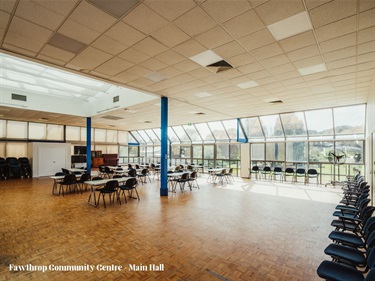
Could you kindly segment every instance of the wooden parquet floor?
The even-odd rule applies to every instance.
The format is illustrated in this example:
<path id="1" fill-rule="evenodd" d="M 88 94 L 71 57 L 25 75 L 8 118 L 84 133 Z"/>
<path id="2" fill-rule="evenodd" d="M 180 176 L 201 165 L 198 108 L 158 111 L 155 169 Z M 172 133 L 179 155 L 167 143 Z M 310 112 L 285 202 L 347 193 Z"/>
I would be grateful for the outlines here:
<path id="1" fill-rule="evenodd" d="M 321 187 L 311 184 L 307 186 L 265 181 L 252 181 L 236 178 L 235 183 L 222 185 L 207 184 L 205 177 L 199 177 L 200 189 L 171 194 L 167 197 L 159 197 L 159 180 L 138 187 L 142 201 L 132 200 L 126 204 L 108 204 L 106 210 L 102 204 L 96 208 L 87 204 L 89 193 L 55 196 L 51 194 L 52 180 L 47 178 L 0 181 L 0 280 L 205 280 L 240 280 L 257 281 L 278 280 L 292 281 L 322 280 L 316 276 L 316 268 L 322 260 L 327 259 L 322 250 L 331 242 L 326 238 L 332 229 L 330 225 L 335 204 L 340 198 L 338 190 Z M 11 266 L 45 266 L 48 271 L 24 270 L 9 270 Z M 135 271 L 134 264 L 143 270 L 151 264 L 164 265 L 164 271 Z M 100 270 L 102 266 L 122 266 L 122 271 Z M 95 267 L 92 272 L 81 268 L 91 265 Z M 71 270 L 63 271 L 66 265 L 82 271 Z"/>

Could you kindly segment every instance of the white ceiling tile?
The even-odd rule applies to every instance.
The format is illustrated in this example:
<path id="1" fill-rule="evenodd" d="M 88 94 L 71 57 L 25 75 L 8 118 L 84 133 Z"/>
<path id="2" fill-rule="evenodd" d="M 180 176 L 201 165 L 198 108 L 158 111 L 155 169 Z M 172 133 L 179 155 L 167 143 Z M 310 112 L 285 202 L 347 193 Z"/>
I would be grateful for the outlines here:
<path id="1" fill-rule="evenodd" d="M 51 30 L 57 29 L 61 24 L 65 18 L 65 17 L 38 4 L 34 2 L 30 1 L 20 1 L 15 14 L 19 17 L 45 27 Z"/>
<path id="2" fill-rule="evenodd" d="M 216 26 L 216 22 L 204 11 L 200 7 L 196 7 L 180 17 L 175 20 L 174 22 L 178 27 L 191 36 L 194 36 L 204 32 Z"/>
<path id="3" fill-rule="evenodd" d="M 127 72 L 136 75 L 140 77 L 144 77 L 150 74 L 152 71 L 141 66 L 137 65 L 136 65 L 125 71 Z"/>
<path id="4" fill-rule="evenodd" d="M 172 21 L 183 14 L 187 12 L 193 8 L 196 7 L 196 3 L 192 0 L 176 1 L 154 0 L 145 0 L 144 3 L 146 5 L 157 13 L 161 15 L 161 16 L 170 21 Z"/>
<path id="5" fill-rule="evenodd" d="M 150 56 L 144 54 L 138 51 L 133 48 L 129 48 L 118 55 L 118 57 L 122 58 L 126 60 L 135 64 L 141 63 L 142 62 L 150 58 Z"/>
<path id="6" fill-rule="evenodd" d="M 367 62 L 375 61 L 375 48 L 374 51 L 371 53 L 367 53 L 362 55 L 358 55 L 357 59 L 357 63 L 359 64 Z M 375 63 L 374 65 L 374 71 L 375 69 Z"/>
<path id="7" fill-rule="evenodd" d="M 67 62 L 59 60 L 48 56 L 42 55 L 44 54 L 40 54 L 36 56 L 38 57 L 37 58 L 43 61 L 54 64 L 54 65 L 58 65 L 63 66 Z"/>
<path id="8" fill-rule="evenodd" d="M 122 22 L 119 22 L 116 24 L 108 30 L 105 34 L 106 35 L 111 38 L 127 46 L 131 46 L 137 43 L 145 38 L 146 36 L 142 33 L 130 26 Z"/>
<path id="9" fill-rule="evenodd" d="M 36 54 L 36 52 L 32 52 L 32 51 L 21 48 L 17 46 L 14 46 L 5 42 L 4 42 L 2 46 L 5 50 L 15 51 L 13 52 L 17 53 L 31 57 L 34 57 Z M 20 39 L 21 43 L 24 38 L 24 37 Z M 25 44 L 29 43 L 30 42 L 25 42 Z M 17 36 L 16 34 L 15 36 Z"/>
<path id="10" fill-rule="evenodd" d="M 290 62 L 287 56 L 283 54 L 272 57 L 262 60 L 261 59 L 261 64 L 265 66 L 266 68 L 273 67 L 286 64 Z"/>
<path id="11" fill-rule="evenodd" d="M 118 22 L 116 18 L 111 16 L 85 1 L 82 1 L 70 16 L 70 20 L 71 19 L 85 26 L 90 29 L 94 30 L 98 32 L 103 32 L 115 23 Z"/>
<path id="12" fill-rule="evenodd" d="M 182 61 L 186 58 L 185 57 L 170 49 L 169 49 L 155 56 L 155 58 L 164 63 L 170 65 L 172 65 Z"/>
<path id="13" fill-rule="evenodd" d="M 236 56 L 227 59 L 227 62 L 231 64 L 233 66 L 237 68 L 238 67 L 244 66 L 252 63 L 256 61 L 252 55 L 246 52 Z"/>
<path id="14" fill-rule="evenodd" d="M 227 43 L 216 48 L 213 48 L 212 50 L 221 57 L 225 59 L 239 55 L 244 53 L 247 52 L 237 41 L 232 41 L 228 43 Z"/>
<path id="15" fill-rule="evenodd" d="M 375 7 L 374 9 L 368 10 L 359 14 L 359 22 L 358 27 L 361 31 L 361 29 L 366 29 L 366 28 L 375 26 Z"/>
<path id="16" fill-rule="evenodd" d="M 323 53 L 327 53 L 330 52 L 344 48 L 357 45 L 356 44 L 356 33 L 351 33 L 346 35 L 329 40 L 320 43 L 320 48 Z"/>
<path id="17" fill-rule="evenodd" d="M 114 57 L 113 58 L 107 61 L 96 68 L 95 67 L 95 71 L 105 74 L 109 76 L 114 76 L 127 69 L 128 69 L 134 65 L 134 64 L 120 58 Z"/>
<path id="18" fill-rule="evenodd" d="M 154 38 L 165 45 L 169 47 L 173 47 L 181 43 L 190 39 L 192 38 L 189 36 L 174 25 L 171 23 L 163 27 L 152 33 L 152 37 Z"/>
<path id="19" fill-rule="evenodd" d="M 287 53 L 288 58 L 292 61 L 295 61 L 318 55 L 320 54 L 320 51 L 317 45 L 310 45 L 310 46 L 295 50 Z"/>
<path id="20" fill-rule="evenodd" d="M 263 70 L 264 70 L 264 68 L 260 63 L 256 62 L 248 64 L 247 64 L 243 66 L 237 67 L 237 68 L 241 73 L 246 74 L 257 72 Z"/>
<path id="21" fill-rule="evenodd" d="M 241 14 L 245 11 L 246 11 L 252 8 L 249 2 L 245 0 L 227 1 L 223 1 L 207 0 L 200 6 L 216 20 L 221 23 L 222 23 Z"/>
<path id="22" fill-rule="evenodd" d="M 245 36 L 239 39 L 239 42 L 249 51 L 262 47 L 275 42 L 275 40 L 271 33 L 269 32 L 267 28 L 258 31 L 251 34 Z"/>
<path id="23" fill-rule="evenodd" d="M 277 66 L 268 68 L 268 71 L 271 73 L 275 75 L 288 72 L 290 71 L 294 71 L 296 70 L 293 64 L 291 63 L 287 63 Z"/>
<path id="24" fill-rule="evenodd" d="M 364 0 L 359 2 L 359 11 L 362 12 L 369 9 L 374 8 L 375 8 L 375 2 L 371 0 Z"/>
<path id="25" fill-rule="evenodd" d="M 146 38 L 133 46 L 134 49 L 138 50 L 138 51 L 150 56 L 154 56 L 163 52 L 167 50 L 167 47 L 166 47 L 155 40 L 149 37 Z"/>
<path id="26" fill-rule="evenodd" d="M 10 18 L 10 14 L 6 13 L 7 12 L 0 11 L 0 28 L 4 29 L 5 30 L 8 24 Z"/>
<path id="27" fill-rule="evenodd" d="M 127 23 L 138 30 L 146 34 L 150 34 L 154 31 L 162 27 L 169 22 L 156 13 L 144 4 L 140 4 L 123 18 L 123 21 Z"/>
<path id="28" fill-rule="evenodd" d="M 225 44 L 233 40 L 233 39 L 224 29 L 219 26 L 216 27 L 195 37 L 195 40 L 202 44 L 204 46 L 208 49 L 212 49 Z"/>
<path id="29" fill-rule="evenodd" d="M 109 37 L 105 35 L 103 35 L 100 37 L 90 45 L 98 49 L 106 52 L 113 55 L 116 55 L 125 50 L 128 46 L 125 45 L 117 41 L 116 41 Z"/>
<path id="30" fill-rule="evenodd" d="M 51 11 L 53 11 L 61 15 L 66 16 L 69 14 L 79 1 L 79 0 L 59 1 L 55 1 L 37 0 L 33 0 L 31 1 L 46 8 Z"/>
<path id="31" fill-rule="evenodd" d="M 13 10 L 15 5 L 17 2 L 17 0 L 9 0 L 5 1 L 1 1 L 0 10 L 2 10 L 8 13 L 12 13 Z"/>
<path id="32" fill-rule="evenodd" d="M 308 31 L 303 33 L 278 41 L 284 51 L 288 52 L 302 48 L 308 46 L 313 45 L 317 43 L 315 39 L 314 35 L 312 31 Z"/>
<path id="33" fill-rule="evenodd" d="M 200 68 L 201 66 L 194 62 L 190 60 L 185 60 L 173 65 L 173 67 L 179 70 L 189 72 L 196 69 Z"/>
<path id="34" fill-rule="evenodd" d="M 316 6 L 320 6 L 328 2 L 333 1 L 331 0 L 305 0 L 306 5 L 309 10 L 318 7 Z"/>
<path id="35" fill-rule="evenodd" d="M 157 71 L 166 67 L 168 65 L 154 58 L 151 58 L 139 64 L 140 66 L 144 67 L 153 71 Z"/>
<path id="36" fill-rule="evenodd" d="M 178 52 L 180 54 L 188 58 L 201 53 L 208 50 L 206 48 L 193 39 L 191 39 L 175 47 L 174 50 Z"/>
<path id="37" fill-rule="evenodd" d="M 15 46 L 35 52 L 39 51 L 42 47 L 48 40 L 51 35 L 52 35 L 52 31 L 35 24 L 14 16 L 9 27 L 9 30 L 5 38 L 4 42 L 8 43 Z"/>
<path id="38" fill-rule="evenodd" d="M 40 54 L 62 61 L 67 62 L 72 59 L 75 55 L 76 54 L 74 54 L 47 44 L 47 45 L 43 46 L 45 47 L 41 50 Z"/>
<path id="39" fill-rule="evenodd" d="M 272 44 L 268 45 L 251 51 L 250 53 L 255 59 L 260 60 L 261 60 L 278 55 L 283 54 L 283 51 L 276 42 Z"/>
<path id="40" fill-rule="evenodd" d="M 367 53 L 372 52 L 375 50 L 375 41 L 371 41 L 358 45 L 358 54 L 363 54 Z"/>
<path id="41" fill-rule="evenodd" d="M 324 53 L 323 56 L 326 62 L 329 62 L 337 60 L 355 56 L 357 54 L 357 50 L 356 46 L 352 46 L 350 47 L 349 47 L 338 50 L 332 52 Z"/>
<path id="42" fill-rule="evenodd" d="M 260 18 L 266 25 L 270 25 L 276 22 L 283 20 L 292 16 L 300 13 L 304 11 L 304 6 L 302 0 L 286 1 L 271 0 L 255 8 L 256 11 Z"/>
<path id="43" fill-rule="evenodd" d="M 333 23 L 317 28 L 316 29 L 316 35 L 317 37 L 320 42 L 324 41 L 354 32 L 356 31 L 356 16 L 352 16 Z"/>
<path id="44" fill-rule="evenodd" d="M 92 43 L 94 40 L 100 36 L 100 33 L 91 29 L 87 28 L 87 27 L 72 20 L 68 19 L 64 23 L 60 28 L 58 32 L 66 36 L 76 40 L 83 43 L 88 44 Z"/>
<path id="45" fill-rule="evenodd" d="M 139 78 L 140 78 L 140 76 L 133 74 L 127 71 L 124 71 L 110 78 L 110 80 L 114 80 L 113 81 L 125 84 L 129 82 L 133 81 Z"/>
<path id="46" fill-rule="evenodd" d="M 250 10 L 246 12 L 227 21 L 227 22 L 223 23 L 223 27 L 235 38 L 239 38 L 264 28 L 266 27 L 255 12 L 254 10 Z"/>
<path id="47" fill-rule="evenodd" d="M 347 1 L 344 3 L 341 1 L 332 1 L 320 6 L 309 11 L 310 18 L 313 25 L 316 28 L 342 19 L 356 14 L 356 8 L 357 4 L 356 1 Z"/>
<path id="48" fill-rule="evenodd" d="M 89 46 L 73 59 L 70 62 L 67 66 L 69 67 L 70 64 L 76 66 L 80 67 L 80 69 L 86 69 L 90 70 L 95 68 L 106 61 L 110 59 L 112 56 L 107 53 L 106 53 L 95 48 Z"/>
<path id="49" fill-rule="evenodd" d="M 363 29 L 365 30 L 360 30 L 358 33 L 358 42 L 359 44 L 375 40 L 375 27 L 370 27 L 372 28 Z"/>

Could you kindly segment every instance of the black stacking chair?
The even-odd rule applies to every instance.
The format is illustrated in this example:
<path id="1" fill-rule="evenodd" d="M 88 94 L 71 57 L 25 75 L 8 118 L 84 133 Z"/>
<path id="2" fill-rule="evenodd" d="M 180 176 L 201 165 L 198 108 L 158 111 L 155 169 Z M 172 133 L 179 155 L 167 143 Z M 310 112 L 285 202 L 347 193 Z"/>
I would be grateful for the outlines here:
<path id="1" fill-rule="evenodd" d="M 118 181 L 116 180 L 111 180 L 107 182 L 106 182 L 105 186 L 97 190 L 100 192 L 98 199 L 97 205 L 99 205 L 100 197 L 100 195 L 102 195 L 104 206 L 106 209 L 105 194 L 108 194 L 109 198 L 110 203 L 111 202 L 111 198 L 113 203 L 114 203 L 114 196 L 118 197 L 117 198 L 117 201 L 119 201 L 121 206 L 121 201 L 118 194 L 117 190 L 118 186 Z M 114 195 L 113 198 L 112 197 L 112 195 Z"/>
<path id="2" fill-rule="evenodd" d="M 17 158 L 13 157 L 7 157 L 6 160 L 8 162 L 9 168 L 10 177 L 19 178 L 21 177 L 21 167 L 19 162 Z"/>
<path id="3" fill-rule="evenodd" d="M 355 233 L 361 233 L 363 227 L 366 223 L 366 222 L 372 215 L 375 209 L 375 207 L 371 206 L 368 206 L 363 209 L 358 218 L 339 217 L 338 219 L 334 220 L 331 222 L 331 226 L 335 227 L 336 231 L 340 230 L 345 231 L 349 231 Z"/>
<path id="4" fill-rule="evenodd" d="M 271 168 L 269 166 L 265 166 L 261 172 L 261 174 L 262 174 L 264 175 L 264 179 L 267 179 L 267 175 L 270 175 L 271 173 Z"/>
<path id="5" fill-rule="evenodd" d="M 295 175 L 294 169 L 289 167 L 285 169 L 284 176 L 286 182 L 286 180 L 287 176 L 291 176 L 292 180 L 291 181 L 293 182 Z"/>
<path id="6" fill-rule="evenodd" d="M 275 167 L 272 173 L 274 179 L 275 181 L 277 176 L 281 177 L 280 178 L 280 181 L 283 181 L 283 171 L 281 167 Z"/>
<path id="7" fill-rule="evenodd" d="M 306 181 L 304 182 L 309 183 L 309 180 L 314 178 L 316 179 L 316 183 L 318 186 L 319 182 L 319 175 L 316 169 L 308 169 L 306 176 Z"/>
<path id="8" fill-rule="evenodd" d="M 21 168 L 21 175 L 28 178 L 31 178 L 32 175 L 31 166 L 27 157 L 19 157 L 18 160 L 20 164 Z"/>
<path id="9" fill-rule="evenodd" d="M 178 183 L 180 187 L 181 192 L 185 191 L 184 190 L 185 184 L 188 183 L 190 188 L 190 190 L 192 190 L 189 180 L 189 173 L 183 173 L 180 178 L 176 179 L 176 184 Z M 224 174 L 223 172 L 222 177 L 225 177 L 225 173 Z M 225 170 L 224 168 L 223 170 Z"/>
<path id="10" fill-rule="evenodd" d="M 259 169 L 259 167 L 257 166 L 253 166 L 250 171 L 249 176 L 250 179 L 252 176 L 252 174 L 255 174 L 256 179 L 258 179 Z"/>
<path id="11" fill-rule="evenodd" d="M 137 174 L 138 179 L 139 179 L 142 184 L 145 183 L 147 183 L 147 176 L 149 180 L 150 183 L 151 181 L 151 180 L 149 176 L 149 171 L 146 167 L 144 170 L 143 168 L 140 174 Z"/>
<path id="12" fill-rule="evenodd" d="M 2 178 L 6 179 L 9 178 L 9 165 L 7 161 L 3 158 L 0 158 L 0 179 Z"/>
<path id="13" fill-rule="evenodd" d="M 230 182 L 234 181 L 233 174 L 233 168 L 230 168 L 228 172 L 227 171 L 225 175 L 227 180 L 229 182 Z M 190 176 L 191 178 L 191 175 Z"/>
<path id="14" fill-rule="evenodd" d="M 137 177 L 137 171 L 134 169 L 130 169 L 128 173 L 129 177 L 135 177 L 133 178 Z"/>
<path id="15" fill-rule="evenodd" d="M 128 192 L 128 196 L 129 198 L 133 198 L 138 199 L 139 202 L 140 200 L 139 196 L 136 186 L 137 188 L 137 179 L 135 178 L 131 178 L 127 180 L 124 185 L 121 185 L 120 188 L 124 197 L 125 201 L 126 204 L 127 202 L 126 195 L 126 191 Z M 137 197 L 133 197 L 132 195 L 134 189 L 135 190 Z"/>
<path id="16" fill-rule="evenodd" d="M 70 174 L 70 171 L 68 169 L 62 168 L 61 169 L 64 174 Z"/>
<path id="17" fill-rule="evenodd" d="M 105 172 L 104 176 L 109 177 L 107 178 L 111 178 L 113 176 L 114 172 L 113 170 L 112 170 L 107 166 L 104 167 Z"/>
<path id="18" fill-rule="evenodd" d="M 54 195 L 56 194 L 56 190 L 57 186 L 62 180 L 62 179 L 60 180 L 54 180 L 54 182 L 52 190 L 52 194 Z M 61 172 L 57 172 L 56 174 L 55 172 L 55 176 L 65 176 L 65 174 Z"/>
<path id="19" fill-rule="evenodd" d="M 339 263 L 332 261 L 328 261 L 326 260 L 321 263 L 317 269 L 317 274 L 322 278 L 327 280 L 342 281 L 375 281 L 375 268 L 371 270 L 365 278 L 362 272 L 355 268 L 347 266 L 347 265 Z M 375 248 L 374 246 L 367 256 L 366 264 L 368 268 L 373 268 L 375 264 Z"/>
<path id="20" fill-rule="evenodd" d="M 64 179 L 58 184 L 60 184 L 59 193 L 60 196 L 61 190 L 64 197 L 64 186 L 65 186 L 66 191 L 71 191 L 73 186 L 73 192 L 76 188 L 76 175 L 72 174 L 65 174 Z"/>
<path id="21" fill-rule="evenodd" d="M 191 173 L 189 179 L 190 183 L 190 187 L 192 188 L 195 187 L 199 189 L 199 186 L 197 181 L 197 177 L 198 175 L 196 171 L 195 171 Z M 194 182 L 195 184 L 197 186 L 194 186 Z"/>
<path id="22" fill-rule="evenodd" d="M 303 168 L 298 168 L 297 170 L 296 168 L 295 177 L 295 182 L 298 182 L 298 178 L 301 177 L 303 178 L 304 185 L 306 182 L 306 170 Z"/>
<path id="23" fill-rule="evenodd" d="M 101 165 L 97 168 L 99 168 L 99 176 L 105 177 L 106 176 L 106 172 L 105 167 L 104 165 Z"/>
<path id="24" fill-rule="evenodd" d="M 82 186 L 81 187 L 81 191 L 82 190 L 84 186 L 85 186 L 85 190 L 87 191 L 87 185 L 86 187 L 85 185 L 84 182 L 86 181 L 90 181 L 91 179 L 91 175 L 88 173 L 85 173 L 81 174 L 80 178 L 76 181 L 78 185 Z"/>

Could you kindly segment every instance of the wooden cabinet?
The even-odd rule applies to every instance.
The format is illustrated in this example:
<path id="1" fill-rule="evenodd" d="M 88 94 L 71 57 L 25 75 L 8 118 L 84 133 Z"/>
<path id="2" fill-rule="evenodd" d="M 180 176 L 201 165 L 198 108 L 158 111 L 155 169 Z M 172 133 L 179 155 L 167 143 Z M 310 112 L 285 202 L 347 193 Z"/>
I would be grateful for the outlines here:
<path id="1" fill-rule="evenodd" d="M 92 161 L 92 166 L 95 168 L 99 167 L 100 165 L 104 165 L 104 158 L 100 157 L 101 158 L 93 158 Z"/>
<path id="2" fill-rule="evenodd" d="M 117 166 L 118 162 L 118 155 L 116 154 L 102 154 L 102 155 L 104 159 L 104 165 L 107 166 Z"/>

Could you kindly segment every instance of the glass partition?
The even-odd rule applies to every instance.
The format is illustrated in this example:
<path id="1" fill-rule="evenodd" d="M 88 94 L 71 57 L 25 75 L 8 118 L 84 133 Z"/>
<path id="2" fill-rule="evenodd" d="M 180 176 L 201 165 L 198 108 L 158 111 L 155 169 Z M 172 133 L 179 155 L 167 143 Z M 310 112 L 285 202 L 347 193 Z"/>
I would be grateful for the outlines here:
<path id="1" fill-rule="evenodd" d="M 280 116 L 281 118 L 284 131 L 286 138 L 307 138 L 306 124 L 303 112 L 295 112 L 293 113 L 281 114 Z"/>

